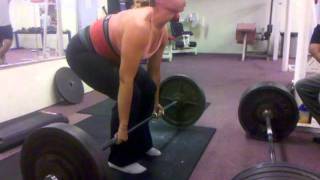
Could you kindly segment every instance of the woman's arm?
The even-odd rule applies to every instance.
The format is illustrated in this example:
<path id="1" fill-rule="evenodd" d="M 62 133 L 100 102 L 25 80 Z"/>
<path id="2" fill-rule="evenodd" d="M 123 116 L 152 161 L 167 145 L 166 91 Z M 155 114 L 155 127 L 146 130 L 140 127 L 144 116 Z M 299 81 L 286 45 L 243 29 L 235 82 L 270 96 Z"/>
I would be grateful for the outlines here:
<path id="1" fill-rule="evenodd" d="M 320 44 L 312 43 L 314 44 L 310 44 L 309 49 L 310 54 L 320 63 Z"/>
<path id="2" fill-rule="evenodd" d="M 314 29 L 311 39 L 309 47 L 309 51 L 312 56 L 320 63 L 320 25 L 317 25 Z"/>
<path id="3" fill-rule="evenodd" d="M 167 36 L 167 32 L 165 29 L 165 34 L 161 45 L 159 49 L 150 59 L 148 65 L 148 72 L 150 76 L 155 83 L 157 87 L 157 90 L 155 96 L 155 105 L 156 107 L 159 103 L 159 89 L 161 78 L 160 74 L 163 52 L 167 43 L 168 35 Z"/>
<path id="4" fill-rule="evenodd" d="M 138 24 L 131 21 L 126 27 L 122 38 L 121 47 L 121 62 L 119 74 L 120 78 L 119 86 L 118 99 L 119 120 L 120 122 L 119 126 L 118 135 L 119 137 L 119 131 L 128 131 L 129 118 L 131 107 L 132 99 L 134 84 L 134 80 L 142 57 L 144 52 L 145 47 L 147 46 L 148 40 L 146 34 L 148 34 L 148 28 L 143 24 Z M 120 140 L 127 140 L 120 137 Z"/>

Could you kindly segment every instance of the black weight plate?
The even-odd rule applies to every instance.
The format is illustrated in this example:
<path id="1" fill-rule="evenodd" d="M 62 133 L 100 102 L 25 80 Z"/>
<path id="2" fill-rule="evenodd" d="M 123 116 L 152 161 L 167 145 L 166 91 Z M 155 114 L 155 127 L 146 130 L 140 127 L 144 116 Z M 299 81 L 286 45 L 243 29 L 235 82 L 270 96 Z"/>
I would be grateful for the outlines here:
<path id="1" fill-rule="evenodd" d="M 166 110 L 165 114 L 163 118 L 166 122 L 174 126 L 179 127 L 186 127 L 191 125 L 195 123 L 201 116 L 205 109 L 206 99 L 204 94 L 201 88 L 191 79 L 185 75 L 176 75 L 168 78 L 161 83 L 160 90 L 160 103 L 164 106 L 171 103 L 173 101 L 177 101 L 178 103 L 170 108 Z"/>
<path id="2" fill-rule="evenodd" d="M 269 162 L 271 163 L 265 163 L 259 164 L 251 168 L 245 170 L 241 172 L 232 179 L 234 180 L 318 180 L 320 179 L 320 175 L 313 172 L 297 166 L 282 162 L 280 163 L 273 163 Z"/>
<path id="3" fill-rule="evenodd" d="M 260 140 L 267 140 L 267 133 L 266 122 L 261 113 L 266 109 L 271 110 L 272 114 L 271 122 L 272 126 L 274 140 L 277 141 L 287 137 L 295 128 L 299 118 L 299 113 L 296 102 L 294 98 L 287 89 L 287 88 L 279 84 L 272 82 L 263 82 L 257 84 L 251 88 L 248 89 L 243 95 L 241 99 L 238 111 L 239 119 L 241 125 L 248 134 L 253 137 Z"/>
<path id="4" fill-rule="evenodd" d="M 38 130 L 28 137 L 23 146 L 21 153 L 21 159 L 20 163 L 22 174 L 24 180 L 42 180 L 46 178 L 50 179 L 69 180 L 101 180 L 106 178 L 105 169 L 105 162 L 102 151 L 93 139 L 86 133 L 82 130 L 74 126 L 63 123 L 56 123 Z"/>
<path id="5" fill-rule="evenodd" d="M 64 67 L 58 70 L 55 75 L 54 82 L 55 80 L 55 84 L 58 94 L 67 102 L 73 104 L 77 104 L 81 102 L 83 98 L 84 94 L 84 88 L 82 83 L 78 76 L 69 68 L 65 67 Z"/>

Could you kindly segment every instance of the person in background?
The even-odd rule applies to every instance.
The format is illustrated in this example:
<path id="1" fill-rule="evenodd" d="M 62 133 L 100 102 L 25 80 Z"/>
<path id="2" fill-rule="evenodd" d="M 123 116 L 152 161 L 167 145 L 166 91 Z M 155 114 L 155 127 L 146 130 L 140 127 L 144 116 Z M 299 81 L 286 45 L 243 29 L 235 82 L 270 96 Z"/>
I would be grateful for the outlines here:
<path id="1" fill-rule="evenodd" d="M 45 11 L 42 7 L 40 10 L 40 24 L 42 28 L 44 28 L 45 20 L 47 20 L 47 22 L 46 23 L 47 27 L 51 25 L 51 17 L 47 14 L 46 16 Z"/>
<path id="2" fill-rule="evenodd" d="M 298 81 L 295 85 L 296 90 L 298 94 L 302 100 L 303 104 L 307 107 L 311 114 L 317 121 L 320 125 L 320 105 L 319 101 L 320 85 L 320 74 L 317 74 L 317 75 L 305 78 Z M 309 49 L 310 54 L 320 63 L 320 25 L 317 25 L 317 26 L 314 30 L 311 40 L 310 44 Z"/>
<path id="3" fill-rule="evenodd" d="M 0 0 L 0 65 L 2 64 L 6 64 L 5 56 L 12 44 L 13 34 L 13 32 L 10 20 L 9 11 L 9 5 L 11 0 Z"/>

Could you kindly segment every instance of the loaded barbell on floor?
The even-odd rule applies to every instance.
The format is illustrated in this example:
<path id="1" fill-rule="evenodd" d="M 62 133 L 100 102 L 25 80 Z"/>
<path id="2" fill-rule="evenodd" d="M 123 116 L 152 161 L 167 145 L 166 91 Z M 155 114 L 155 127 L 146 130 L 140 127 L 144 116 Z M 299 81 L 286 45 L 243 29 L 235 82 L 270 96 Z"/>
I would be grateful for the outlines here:
<path id="1" fill-rule="evenodd" d="M 243 93 L 238 110 L 239 121 L 241 125 L 248 135 L 256 139 L 261 140 L 268 140 L 266 120 L 264 114 L 266 110 L 272 114 L 272 119 L 271 117 L 273 132 L 273 137 L 275 141 L 279 141 L 289 136 L 291 132 L 295 129 L 299 118 L 299 113 L 298 109 L 297 104 L 294 98 L 290 93 L 287 88 L 280 84 L 273 82 L 261 82 L 249 88 Z"/>
<path id="2" fill-rule="evenodd" d="M 78 127 L 72 125 L 60 123 L 56 123 L 40 129 L 31 134 L 25 141 L 21 153 L 21 158 L 20 163 L 23 179 L 28 180 L 89 180 L 87 179 L 101 180 L 106 179 L 106 174 L 105 167 L 106 161 L 103 152 L 115 143 L 116 139 L 114 138 L 100 146 L 92 137 Z M 164 105 L 165 113 L 162 118 L 167 123 L 179 128 L 189 126 L 195 123 L 201 116 L 205 109 L 206 101 L 204 93 L 198 85 L 191 79 L 184 75 L 176 75 L 168 78 L 161 83 L 159 96 L 161 105 Z M 129 130 L 129 139 L 130 133 L 155 117 L 154 114 Z"/>
<path id="3" fill-rule="evenodd" d="M 261 179 L 270 180 L 292 179 L 297 180 L 320 180 L 320 175 L 295 165 L 289 164 L 285 162 L 277 162 L 276 155 L 274 148 L 274 140 L 278 141 L 288 136 L 294 129 L 298 121 L 298 110 L 296 102 L 294 98 L 288 89 L 281 85 L 273 82 L 262 82 L 246 90 L 241 99 L 238 112 L 240 123 L 247 133 L 252 137 L 262 140 L 267 140 L 269 145 L 269 151 L 271 162 L 262 163 L 241 172 L 232 179 L 235 180 Z"/>

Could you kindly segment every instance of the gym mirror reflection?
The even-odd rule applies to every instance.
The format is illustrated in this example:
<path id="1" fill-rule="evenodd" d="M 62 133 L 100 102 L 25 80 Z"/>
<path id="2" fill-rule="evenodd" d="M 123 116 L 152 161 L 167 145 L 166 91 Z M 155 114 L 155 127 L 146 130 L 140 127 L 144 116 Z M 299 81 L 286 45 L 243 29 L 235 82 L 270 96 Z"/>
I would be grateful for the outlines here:
<path id="1" fill-rule="evenodd" d="M 64 51 L 73 33 L 76 33 L 76 9 L 74 5 L 76 0 L 60 1 L 61 5 L 61 11 L 57 11 L 57 4 L 56 0 L 0 0 L 0 39 L 1 43 L 0 56 L 0 66 L 10 66 L 18 64 L 23 64 L 31 62 L 56 59 L 64 55 Z M 69 21 L 67 22 L 60 22 L 61 29 L 59 26 L 58 16 L 57 12 L 59 12 L 68 18 L 62 21 Z M 65 13 L 74 14 L 69 16 Z"/>

